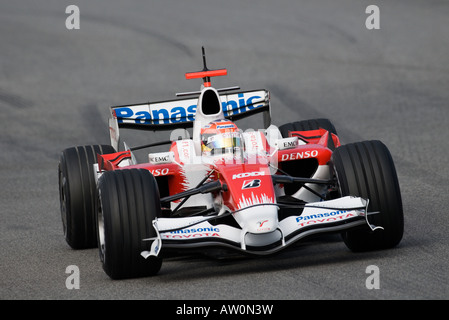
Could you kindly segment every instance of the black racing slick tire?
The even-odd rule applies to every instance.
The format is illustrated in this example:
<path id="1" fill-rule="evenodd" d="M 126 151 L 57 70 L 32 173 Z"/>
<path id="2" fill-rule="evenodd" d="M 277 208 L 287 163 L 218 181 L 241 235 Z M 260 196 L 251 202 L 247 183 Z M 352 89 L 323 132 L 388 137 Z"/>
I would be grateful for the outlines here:
<path id="1" fill-rule="evenodd" d="M 96 186 L 95 175 L 93 164 L 97 162 L 97 154 L 106 154 L 115 152 L 114 148 L 109 145 L 91 145 L 87 146 L 81 146 L 65 149 L 60 155 L 58 168 L 59 184 L 60 205 L 62 222 L 65 239 L 71 248 L 76 249 L 82 249 L 93 248 L 97 246 L 97 240 L 95 218 L 95 200 Z"/>
<path id="2" fill-rule="evenodd" d="M 150 251 L 152 241 L 143 241 L 143 239 L 154 238 L 157 234 L 152 223 L 155 218 L 161 216 L 161 209 L 158 186 L 154 177 L 149 171 L 142 169 L 127 169 L 111 171 L 103 173 L 98 182 L 97 204 L 97 225 L 100 259 L 104 270 L 111 279 L 121 279 L 151 276 L 159 273 L 163 260 L 159 257 L 151 256 L 145 259 L 141 254 L 142 251 Z"/>
<path id="3" fill-rule="evenodd" d="M 294 122 L 285 124 L 280 126 L 279 129 L 283 138 L 289 137 L 289 131 L 302 131 L 317 130 L 321 128 L 326 130 L 333 134 L 337 135 L 337 131 L 336 131 L 335 127 L 329 119 L 323 118 L 318 119 L 314 119 L 299 121 Z M 334 150 L 333 142 L 329 147 L 332 150 Z"/>
<path id="4" fill-rule="evenodd" d="M 341 196 L 358 196 L 369 200 L 368 212 L 379 212 L 367 217 L 370 224 L 385 228 L 373 231 L 369 228 L 350 230 L 342 234 L 343 240 L 349 249 L 356 252 L 385 249 L 395 247 L 402 239 L 404 227 L 404 221 L 401 195 L 396 171 L 392 157 L 386 146 L 381 141 L 365 141 L 342 146 L 336 149 L 332 156 L 335 171 L 339 185 Z"/>

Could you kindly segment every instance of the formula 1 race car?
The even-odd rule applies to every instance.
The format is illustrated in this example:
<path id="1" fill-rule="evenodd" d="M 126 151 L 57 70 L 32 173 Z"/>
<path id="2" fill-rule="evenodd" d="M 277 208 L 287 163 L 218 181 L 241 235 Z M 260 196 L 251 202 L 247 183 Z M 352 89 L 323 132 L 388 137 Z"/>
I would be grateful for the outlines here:
<path id="1" fill-rule="evenodd" d="M 403 234 L 403 214 L 400 190 L 393 160 L 386 146 L 381 141 L 367 141 L 342 145 L 333 124 L 327 118 L 292 122 L 277 127 L 271 124 L 270 97 L 268 90 L 239 91 L 238 87 L 216 89 L 211 86 L 211 77 L 227 75 L 227 69 L 208 70 L 203 47 L 203 71 L 186 73 L 186 79 L 202 78 L 201 91 L 177 94 L 182 97 L 174 100 L 111 107 L 109 123 L 111 145 L 96 145 L 68 148 L 61 153 L 59 167 L 59 187 L 63 227 L 67 244 L 76 249 L 98 247 L 103 268 L 112 279 L 119 279 L 154 275 L 160 271 L 164 250 L 177 249 L 227 248 L 251 255 L 266 255 L 274 253 L 312 235 L 340 232 L 347 247 L 354 251 L 376 250 L 394 247 L 400 242 Z M 141 129 L 152 131 L 172 130 L 171 139 L 135 147 L 124 144 L 124 150 L 119 151 L 120 128 Z M 264 129 L 243 131 L 233 122 L 258 113 L 263 113 Z M 168 151 L 148 153 L 148 161 L 137 163 L 135 150 L 165 145 L 169 145 Z"/>

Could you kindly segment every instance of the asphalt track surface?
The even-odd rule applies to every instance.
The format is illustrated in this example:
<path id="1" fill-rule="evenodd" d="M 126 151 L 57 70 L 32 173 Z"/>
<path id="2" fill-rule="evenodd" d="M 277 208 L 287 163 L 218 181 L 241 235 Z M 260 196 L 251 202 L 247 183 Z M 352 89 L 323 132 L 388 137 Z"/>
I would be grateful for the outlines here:
<path id="1" fill-rule="evenodd" d="M 448 229 L 449 179 L 449 2 L 441 0 L 381 1 L 332 0 L 322 1 L 205 1 L 40 1 L 23 0 L 0 2 L 0 186 L 1 216 L 0 235 L 0 299 L 263 299 L 285 300 L 308 299 L 449 299 L 448 261 L 449 243 Z M 333 121 L 344 143 L 373 139 L 382 140 L 392 152 L 398 173 L 404 205 L 405 235 L 396 249 L 357 254 L 350 252 L 338 236 L 322 237 L 290 248 L 274 256 L 254 259 L 235 257 L 220 259 L 199 254 L 168 257 L 157 277 L 112 282 L 103 271 L 96 250 L 72 251 L 63 239 L 58 196 L 57 166 L 59 153 L 65 148 L 77 145 L 108 143 L 107 121 L 109 106 L 173 98 L 176 92 L 198 90 L 200 81 L 184 79 L 184 73 L 201 69 L 200 47 L 205 45 L 210 68 L 228 67 L 229 75 L 213 81 L 217 87 L 239 85 L 244 89 L 266 88 L 272 92 L 273 123 L 278 125 L 295 120 L 326 117 Z M 367 30 L 365 7 L 374 3 L 380 7 L 380 30 Z M 76 4 L 80 9 L 80 30 L 66 30 L 66 6 Z M 80 271 L 80 289 L 66 289 L 66 267 L 77 265 Z M 367 269 L 371 264 L 379 267 L 380 289 L 366 289 Z M 137 138 L 152 142 L 153 135 Z M 259 122 L 248 122 L 255 129 Z"/>

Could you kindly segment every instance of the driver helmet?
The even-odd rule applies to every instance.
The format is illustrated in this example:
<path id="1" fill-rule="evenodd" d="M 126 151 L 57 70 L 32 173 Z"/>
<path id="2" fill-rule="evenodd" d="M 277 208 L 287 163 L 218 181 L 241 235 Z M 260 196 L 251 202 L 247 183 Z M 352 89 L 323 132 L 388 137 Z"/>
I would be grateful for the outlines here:
<path id="1" fill-rule="evenodd" d="M 243 146 L 243 141 L 241 133 L 236 125 L 228 120 L 224 119 L 214 121 L 204 126 L 201 130 L 201 150 L 203 155 L 223 155 L 241 153 Z"/>

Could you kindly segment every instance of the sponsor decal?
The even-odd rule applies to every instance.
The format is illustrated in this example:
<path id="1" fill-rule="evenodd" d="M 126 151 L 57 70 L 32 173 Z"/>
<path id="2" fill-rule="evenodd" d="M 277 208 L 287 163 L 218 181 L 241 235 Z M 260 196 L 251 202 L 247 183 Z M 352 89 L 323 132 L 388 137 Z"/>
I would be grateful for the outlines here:
<path id="1" fill-rule="evenodd" d="M 265 221 L 261 221 L 257 222 L 260 228 L 261 227 L 262 227 L 264 223 L 268 222 L 268 220 L 263 220 Z"/>
<path id="2" fill-rule="evenodd" d="M 150 163 L 155 164 L 171 163 L 172 162 L 173 154 L 172 152 L 163 152 L 159 153 L 149 154 L 149 159 Z"/>
<path id="3" fill-rule="evenodd" d="M 258 232 L 263 231 L 269 231 L 272 229 L 269 227 L 263 225 L 268 222 L 270 221 L 268 220 L 264 220 L 262 221 L 258 221 L 257 223 L 258 227 L 257 230 Z"/>
<path id="4" fill-rule="evenodd" d="M 259 142 L 258 144 L 258 140 L 256 134 L 251 134 L 250 137 L 250 143 L 252 151 L 253 149 L 257 149 Z"/>
<path id="5" fill-rule="evenodd" d="M 169 161 L 170 159 L 169 155 L 168 154 L 164 156 L 150 156 L 150 162 L 155 163 L 165 163 Z"/>
<path id="6" fill-rule="evenodd" d="M 257 171 L 255 172 L 248 172 L 236 174 L 234 174 L 232 178 L 233 180 L 235 179 L 246 178 L 256 176 L 264 176 L 265 174 L 265 172 L 263 171 Z"/>
<path id="7" fill-rule="evenodd" d="M 263 151 L 266 150 L 261 137 L 261 133 L 262 135 L 264 134 L 259 131 L 252 131 L 248 132 L 245 132 L 244 135 L 246 147 L 246 151 L 249 153 L 258 153 Z"/>
<path id="8" fill-rule="evenodd" d="M 290 138 L 285 138 L 277 140 L 275 143 L 275 145 L 278 149 L 283 150 L 296 147 L 298 146 L 298 138 L 296 137 L 288 137 Z"/>
<path id="9" fill-rule="evenodd" d="M 183 233 L 192 233 L 211 232 L 220 232 L 219 228 L 213 227 L 206 227 L 202 228 L 197 228 L 183 229 L 170 232 L 170 233 L 174 234 Z"/>
<path id="10" fill-rule="evenodd" d="M 294 160 L 305 159 L 310 158 L 314 158 L 318 156 L 318 150 L 313 150 L 311 151 L 306 151 L 293 153 L 287 154 L 283 154 L 281 157 L 281 161 Z"/>
<path id="11" fill-rule="evenodd" d="M 217 125 L 216 128 L 219 129 L 235 128 L 237 127 L 233 124 L 228 124 L 226 125 Z"/>
<path id="12" fill-rule="evenodd" d="M 181 161 L 185 161 L 191 158 L 191 150 L 193 149 L 193 145 L 190 140 L 182 140 L 180 144 L 179 142 L 177 145 L 178 151 Z"/>
<path id="13" fill-rule="evenodd" d="M 162 106 L 158 108 L 157 105 L 153 106 L 148 105 L 124 107 L 119 107 L 114 109 L 115 115 L 117 119 L 118 123 L 123 123 L 123 119 L 132 119 L 137 124 L 164 124 L 177 123 L 189 121 L 193 121 L 197 106 L 195 105 L 197 104 L 186 107 L 181 106 L 169 107 Z"/>
<path id="14" fill-rule="evenodd" d="M 225 116 L 239 114 L 262 106 L 264 104 L 256 105 L 250 105 L 254 103 L 253 99 L 254 100 L 259 100 L 263 98 L 257 95 L 251 96 L 245 100 L 245 93 L 240 93 L 238 94 L 228 95 L 228 101 L 222 101 L 222 108 Z M 247 97 L 250 94 L 246 94 Z"/>
<path id="15" fill-rule="evenodd" d="M 343 210 L 337 210 L 339 211 L 326 212 L 324 213 L 305 215 L 307 216 L 300 216 L 296 218 L 296 222 L 298 222 L 299 226 L 303 226 L 311 224 L 320 223 L 333 222 L 350 218 L 356 216 L 356 214 L 349 212 L 351 211 Z"/>
<path id="16" fill-rule="evenodd" d="M 157 176 L 164 176 L 168 174 L 169 172 L 169 168 L 160 168 L 156 169 L 149 170 L 152 174 L 152 175 L 156 177 Z"/>
<path id="17" fill-rule="evenodd" d="M 213 227 L 205 227 L 203 228 L 196 228 L 184 229 L 173 231 L 168 233 L 164 233 L 160 236 L 165 239 L 189 239 L 205 237 L 220 237 L 219 231 L 220 232 L 219 228 Z"/>
<path id="18" fill-rule="evenodd" d="M 255 180 L 246 180 L 244 181 L 242 186 L 242 190 L 245 189 L 256 188 L 260 186 L 261 184 L 261 180 L 257 179 L 253 179 Z"/>
<path id="19" fill-rule="evenodd" d="M 282 144 L 283 148 L 292 148 L 297 146 L 297 140 L 295 141 L 286 141 L 282 142 L 283 146 Z"/>
<path id="20" fill-rule="evenodd" d="M 113 111 L 118 123 L 122 123 L 130 120 L 136 124 L 169 124 L 193 121 L 197 108 L 196 100 L 190 99 L 191 100 L 175 101 L 131 106 L 115 107 Z M 237 95 L 229 95 L 227 101 L 222 101 L 222 108 L 225 116 L 234 115 L 263 106 L 264 103 L 248 106 L 250 104 L 263 98 L 258 95 L 249 96 L 249 94 L 240 93 Z"/>

